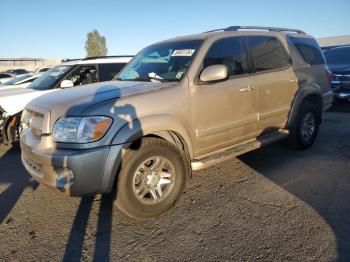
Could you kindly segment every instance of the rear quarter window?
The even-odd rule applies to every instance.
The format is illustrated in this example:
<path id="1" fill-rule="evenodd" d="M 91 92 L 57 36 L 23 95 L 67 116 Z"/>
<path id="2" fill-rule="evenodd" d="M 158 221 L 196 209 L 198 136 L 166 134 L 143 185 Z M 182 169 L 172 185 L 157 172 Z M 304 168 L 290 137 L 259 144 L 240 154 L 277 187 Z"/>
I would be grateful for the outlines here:
<path id="1" fill-rule="evenodd" d="M 298 51 L 299 53 L 302 57 L 305 62 L 310 65 L 316 65 L 325 64 L 325 61 L 320 48 L 315 39 L 311 38 L 309 38 L 293 37 L 289 36 L 288 39 L 295 47 Z"/>
<path id="2" fill-rule="evenodd" d="M 100 64 L 99 67 L 99 81 L 108 81 L 113 79 L 116 74 L 120 72 L 123 67 L 124 67 L 126 63 L 109 63 L 107 64 Z"/>

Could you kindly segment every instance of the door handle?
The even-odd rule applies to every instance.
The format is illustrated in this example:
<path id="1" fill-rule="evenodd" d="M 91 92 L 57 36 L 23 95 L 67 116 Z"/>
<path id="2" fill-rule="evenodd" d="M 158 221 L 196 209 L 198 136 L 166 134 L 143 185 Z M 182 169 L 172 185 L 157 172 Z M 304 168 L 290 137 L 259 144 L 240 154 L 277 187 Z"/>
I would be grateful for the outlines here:
<path id="1" fill-rule="evenodd" d="M 254 90 L 256 88 L 253 86 L 247 86 L 242 88 L 241 87 L 240 92 L 250 92 Z"/>

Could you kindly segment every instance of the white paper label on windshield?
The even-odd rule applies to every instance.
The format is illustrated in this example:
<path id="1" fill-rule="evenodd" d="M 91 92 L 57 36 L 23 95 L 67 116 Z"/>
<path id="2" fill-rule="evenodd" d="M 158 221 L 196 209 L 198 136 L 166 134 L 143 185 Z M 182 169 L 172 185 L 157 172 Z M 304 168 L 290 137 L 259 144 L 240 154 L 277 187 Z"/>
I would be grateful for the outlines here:
<path id="1" fill-rule="evenodd" d="M 171 56 L 192 56 L 195 51 L 195 49 L 182 49 L 178 50 L 174 50 Z"/>

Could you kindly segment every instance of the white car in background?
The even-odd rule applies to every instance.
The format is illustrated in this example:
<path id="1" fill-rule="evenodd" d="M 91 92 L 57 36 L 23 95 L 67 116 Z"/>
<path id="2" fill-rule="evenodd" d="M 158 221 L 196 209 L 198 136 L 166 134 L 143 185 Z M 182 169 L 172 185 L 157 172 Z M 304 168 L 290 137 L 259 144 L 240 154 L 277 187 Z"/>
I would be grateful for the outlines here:
<path id="1" fill-rule="evenodd" d="M 45 72 L 26 87 L 14 88 L 0 88 L 0 141 L 6 144 L 10 144 L 18 140 L 20 125 L 20 120 L 22 111 L 31 100 L 46 93 L 54 92 L 61 89 L 90 84 L 100 82 L 112 80 L 117 73 L 132 59 L 132 56 L 116 56 L 112 57 L 96 57 L 77 60 L 72 60 L 55 66 Z"/>
<path id="2" fill-rule="evenodd" d="M 0 92 L 3 90 L 8 89 L 15 90 L 12 88 L 21 88 L 26 87 L 32 82 L 40 76 L 42 74 L 24 74 L 26 75 L 21 75 L 11 79 L 1 84 L 0 85 Z"/>
<path id="3" fill-rule="evenodd" d="M 47 71 L 53 67 L 40 67 L 42 68 L 38 68 L 37 71 L 36 69 L 34 73 L 42 73 Z"/>
<path id="4" fill-rule="evenodd" d="M 0 73 L 0 84 L 1 84 L 15 77 L 16 77 L 16 75 L 9 73 L 4 72 Z"/>

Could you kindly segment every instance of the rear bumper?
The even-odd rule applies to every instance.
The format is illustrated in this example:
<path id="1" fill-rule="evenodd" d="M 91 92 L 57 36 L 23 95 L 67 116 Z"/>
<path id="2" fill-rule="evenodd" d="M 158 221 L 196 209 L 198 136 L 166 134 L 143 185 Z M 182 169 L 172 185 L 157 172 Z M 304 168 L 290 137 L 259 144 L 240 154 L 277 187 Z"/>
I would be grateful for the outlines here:
<path id="1" fill-rule="evenodd" d="M 332 88 L 334 93 L 334 97 L 341 100 L 349 100 L 350 98 L 350 76 L 346 75 L 345 76 L 341 75 L 336 75 L 337 79 L 333 79 L 332 84 Z"/>
<path id="2" fill-rule="evenodd" d="M 21 141 L 22 157 L 22 162 L 27 171 L 35 180 L 51 189 L 62 193 L 68 196 L 82 196 L 96 193 L 97 192 L 108 192 L 112 189 L 120 162 L 122 145 L 108 146 L 98 148 L 82 150 L 62 149 L 40 149 L 32 148 Z"/>
<path id="3" fill-rule="evenodd" d="M 331 107 L 332 106 L 334 94 L 332 90 L 329 91 L 323 94 L 323 110 L 325 111 Z"/>
<path id="4" fill-rule="evenodd" d="M 339 88 L 334 91 L 334 97 L 338 98 L 336 99 L 345 100 L 349 100 L 350 98 L 350 87 L 348 88 Z"/>

